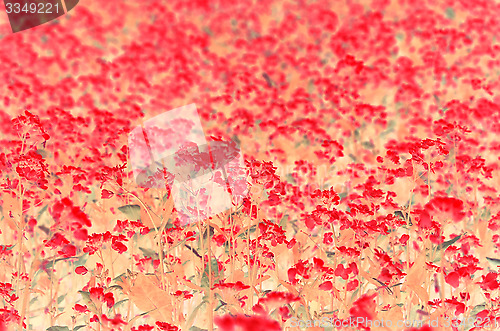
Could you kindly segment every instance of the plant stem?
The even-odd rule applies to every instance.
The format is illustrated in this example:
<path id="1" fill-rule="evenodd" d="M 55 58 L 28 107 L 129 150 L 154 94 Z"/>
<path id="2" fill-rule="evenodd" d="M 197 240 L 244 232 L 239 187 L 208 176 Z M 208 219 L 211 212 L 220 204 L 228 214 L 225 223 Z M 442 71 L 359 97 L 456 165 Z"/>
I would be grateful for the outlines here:
<path id="1" fill-rule="evenodd" d="M 211 253 L 211 243 L 210 226 L 208 220 L 207 221 L 207 245 L 208 265 L 208 269 L 209 287 L 208 291 L 209 299 L 209 310 L 208 308 L 209 316 L 209 331 L 213 331 L 214 310 L 213 309 L 212 286 L 213 282 L 212 275 L 212 265 L 211 260 L 212 262 Z"/>
<path id="2" fill-rule="evenodd" d="M 25 272 L 23 240 L 24 234 L 23 206 L 23 199 L 24 191 L 20 182 L 20 216 L 18 226 L 19 231 L 18 236 L 19 258 L 17 272 L 18 279 L 17 282 L 17 293 L 20 294 L 20 289 L 22 277 L 21 275 Z M 23 300 L 18 302 L 21 304 L 20 319 L 20 329 L 23 330 L 22 324 L 24 320 L 26 311 L 26 299 L 27 301 L 26 295 L 23 295 Z M 29 292 L 29 288 L 24 290 Z"/>

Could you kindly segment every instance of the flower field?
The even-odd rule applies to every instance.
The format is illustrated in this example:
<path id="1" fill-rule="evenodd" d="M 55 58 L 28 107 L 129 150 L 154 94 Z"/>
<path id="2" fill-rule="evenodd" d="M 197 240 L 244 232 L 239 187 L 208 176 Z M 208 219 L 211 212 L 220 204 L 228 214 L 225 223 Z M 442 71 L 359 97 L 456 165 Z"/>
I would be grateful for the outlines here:
<path id="1" fill-rule="evenodd" d="M 257 0 L 83 1 L 61 18 L 14 34 L 0 4 L 0 330 L 96 331 L 205 330 L 240 331 L 305 330 L 498 330 L 500 326 L 500 197 L 496 188 L 500 183 L 500 6 L 495 0 L 328 0 L 306 1 Z M 197 127 L 209 153 L 196 144 L 178 149 L 185 162 L 174 176 L 164 166 L 141 178 L 136 169 L 159 149 L 165 152 Z M 223 195 L 198 188 L 178 193 L 172 183 L 184 174 L 190 183 L 201 170 L 228 198 L 215 213 L 212 203 Z M 170 131 L 152 121 L 175 111 L 183 116 L 192 111 L 193 120 L 177 119 Z M 219 159 L 215 159 L 214 145 L 226 148 Z M 142 134 L 149 151 L 138 150 Z"/>

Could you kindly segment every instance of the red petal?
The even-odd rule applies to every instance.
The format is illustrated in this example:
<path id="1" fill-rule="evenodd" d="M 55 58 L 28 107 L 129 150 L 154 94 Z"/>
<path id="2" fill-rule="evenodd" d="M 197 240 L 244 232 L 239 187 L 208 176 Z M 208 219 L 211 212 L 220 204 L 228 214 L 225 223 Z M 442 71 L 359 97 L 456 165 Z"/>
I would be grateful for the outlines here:
<path id="1" fill-rule="evenodd" d="M 333 285 L 331 281 L 327 281 L 323 283 L 319 286 L 319 289 L 326 291 L 328 291 L 332 289 L 333 287 Z"/>
<path id="2" fill-rule="evenodd" d="M 452 272 L 445 276 L 445 279 L 446 283 L 447 283 L 455 288 L 457 288 L 459 285 L 460 281 L 460 277 L 458 273 L 456 272 Z"/>

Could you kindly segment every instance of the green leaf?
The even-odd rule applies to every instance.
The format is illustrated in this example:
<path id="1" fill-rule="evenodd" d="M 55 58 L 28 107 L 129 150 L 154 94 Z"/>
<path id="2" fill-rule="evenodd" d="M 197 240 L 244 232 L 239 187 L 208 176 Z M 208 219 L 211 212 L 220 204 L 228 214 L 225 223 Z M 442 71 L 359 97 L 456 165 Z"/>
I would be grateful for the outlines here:
<path id="1" fill-rule="evenodd" d="M 336 253 L 332 251 L 325 251 L 325 252 L 327 255 L 327 257 L 332 259 L 332 257 L 333 259 Z"/>
<path id="2" fill-rule="evenodd" d="M 367 149 L 371 149 L 375 148 L 375 145 L 370 141 L 364 141 L 366 142 L 362 142 L 362 146 L 366 148 Z"/>
<path id="3" fill-rule="evenodd" d="M 48 204 L 44 206 L 38 213 L 38 220 L 44 212 L 48 209 Z"/>
<path id="4" fill-rule="evenodd" d="M 82 328 L 86 327 L 86 325 L 78 325 L 80 326 L 75 326 L 73 330 L 74 331 L 76 331 Z"/>
<path id="5" fill-rule="evenodd" d="M 360 290 L 361 286 L 358 286 L 351 296 L 351 301 L 355 298 L 357 298 L 357 296 Z"/>
<path id="6" fill-rule="evenodd" d="M 345 198 L 348 194 L 346 190 L 345 192 L 342 192 L 338 194 L 341 200 Z"/>
<path id="7" fill-rule="evenodd" d="M 244 230 L 238 237 L 240 237 L 244 239 L 246 239 L 246 235 L 247 235 L 249 230 L 251 234 L 252 234 L 256 231 L 257 227 L 256 225 L 252 225 L 248 231 L 248 229 Z"/>
<path id="8" fill-rule="evenodd" d="M 86 264 L 86 262 L 89 256 L 86 252 L 85 254 L 84 254 L 77 259 L 79 260 L 74 261 L 74 263 L 75 267 L 80 266 L 85 266 Z"/>
<path id="9" fill-rule="evenodd" d="M 143 313 L 139 314 L 139 316 L 143 316 L 147 315 L 152 312 L 156 310 L 158 308 L 154 308 L 154 309 L 147 311 Z"/>
<path id="10" fill-rule="evenodd" d="M 130 220 L 139 220 L 140 218 L 140 206 L 138 205 L 126 205 L 119 207 L 118 210 L 125 214 L 128 218 Z"/>
<path id="11" fill-rule="evenodd" d="M 456 18 L 455 17 L 455 10 L 454 12 L 453 8 L 449 7 L 447 8 L 446 9 L 446 14 L 447 18 L 452 19 Z"/>
<path id="12" fill-rule="evenodd" d="M 57 300 L 57 304 L 59 305 L 64 299 L 66 296 L 66 294 L 59 296 Z"/>
<path id="13" fill-rule="evenodd" d="M 480 216 L 481 219 L 486 220 L 490 218 L 491 214 L 488 208 L 485 207 L 485 209 L 484 207 L 481 213 Z"/>
<path id="14" fill-rule="evenodd" d="M 211 270 L 213 275 L 212 279 L 214 282 L 218 279 L 219 275 L 219 270 L 218 263 L 216 258 L 212 258 L 211 263 Z M 207 288 L 209 287 L 209 276 L 208 278 L 209 272 L 209 268 L 208 263 L 203 273 L 203 274 L 201 282 L 201 286 Z"/>
<path id="15" fill-rule="evenodd" d="M 123 281 L 123 278 L 126 276 L 125 273 L 123 273 L 119 275 L 114 278 L 113 281 Z"/>
<path id="16" fill-rule="evenodd" d="M 113 290 L 122 290 L 123 288 L 119 285 L 111 285 L 113 286 L 108 287 L 108 289 Z"/>
<path id="17" fill-rule="evenodd" d="M 70 329 L 66 326 L 52 326 L 45 330 L 48 331 L 70 331 Z"/>
<path id="18" fill-rule="evenodd" d="M 477 305 L 471 310 L 471 311 L 469 316 L 475 320 L 475 321 L 479 320 L 477 318 L 477 314 L 485 309 L 486 309 L 486 307 L 485 303 Z M 466 329 L 464 330 L 469 330 L 473 328 L 474 326 L 471 322 L 468 326 L 468 324 L 464 325 L 466 326 Z"/>
<path id="19" fill-rule="evenodd" d="M 165 203 L 167 200 L 170 194 L 168 191 L 167 194 L 166 192 L 162 198 L 162 202 Z"/>
<path id="20" fill-rule="evenodd" d="M 449 186 L 446 190 L 446 192 L 449 196 L 450 194 L 453 189 L 453 185 L 451 184 L 449 184 Z"/>
<path id="21" fill-rule="evenodd" d="M 100 313 L 99 312 L 97 307 L 93 301 L 90 296 L 90 293 L 85 291 L 77 291 L 81 294 L 84 301 L 90 311 L 96 314 Z"/>
<path id="22" fill-rule="evenodd" d="M 91 301 L 90 294 L 90 292 L 82 291 L 78 291 L 82 296 L 82 298 L 86 301 Z"/>
<path id="23" fill-rule="evenodd" d="M 288 223 L 289 215 L 284 215 L 279 224 L 279 226 L 286 230 L 286 226 Z"/>
<path id="24" fill-rule="evenodd" d="M 392 120 L 388 122 L 387 129 L 379 135 L 382 137 L 384 137 L 386 135 L 395 131 L 396 123 L 396 122 Z M 385 100 L 385 97 L 384 98 Z"/>
<path id="25" fill-rule="evenodd" d="M 33 305 L 34 303 L 38 301 L 38 297 L 34 297 L 30 300 L 29 305 Z"/>
<path id="26" fill-rule="evenodd" d="M 487 257 L 485 258 L 493 264 L 497 266 L 500 266 L 500 259 L 493 258 Z"/>
<path id="27" fill-rule="evenodd" d="M 456 242 L 460 239 L 462 235 L 459 235 L 455 237 L 454 238 L 444 242 L 443 243 L 438 245 L 437 249 L 440 250 L 444 250 L 455 243 Z"/>
<path id="28" fill-rule="evenodd" d="M 308 312 L 307 314 L 307 309 L 301 304 L 296 311 L 297 317 L 300 319 L 307 320 Z"/>
<path id="29" fill-rule="evenodd" d="M 145 257 L 149 257 L 153 259 L 158 259 L 158 255 L 154 250 L 146 248 L 140 247 L 139 248 L 143 253 Z"/>
<path id="30" fill-rule="evenodd" d="M 227 305 L 227 304 L 223 302 L 220 300 L 219 299 L 219 303 L 218 306 L 213 310 L 215 311 L 219 310 L 221 308 L 226 305 Z"/>
<path id="31" fill-rule="evenodd" d="M 477 317 L 476 316 L 477 314 L 486 308 L 486 307 L 485 303 L 481 304 L 480 304 L 476 306 L 471 310 L 470 315 L 471 316 Z"/>
<path id="32" fill-rule="evenodd" d="M 2 250 L 4 249 L 8 251 L 13 249 L 15 245 L 0 245 L 0 246 L 2 249 Z"/>
<path id="33" fill-rule="evenodd" d="M 411 227 L 412 223 L 412 220 L 409 214 L 405 212 L 403 213 L 402 211 L 398 210 L 399 211 L 395 211 L 394 214 L 404 221 L 408 221 L 408 223 Z"/>
<path id="34" fill-rule="evenodd" d="M 192 325 L 195 317 L 197 316 L 198 310 L 200 310 L 202 306 L 206 304 L 208 302 L 205 300 L 203 300 L 198 306 L 193 309 L 185 324 L 187 326 Z M 191 330 L 191 329 L 192 328 L 188 329 Z M 195 328 L 194 330 L 196 330 Z"/>
<path id="35" fill-rule="evenodd" d="M 295 179 L 292 175 L 293 174 L 286 174 L 285 177 L 287 181 L 288 182 L 294 184 L 296 184 L 296 180 Z"/>
<path id="36" fill-rule="evenodd" d="M 202 30 L 207 34 L 210 36 L 213 36 L 213 34 L 212 30 L 207 27 L 203 27 Z"/>
<path id="37" fill-rule="evenodd" d="M 121 300 L 115 303 L 114 307 L 112 308 L 117 308 L 121 305 L 122 305 L 130 299 L 124 299 L 122 300 Z"/>

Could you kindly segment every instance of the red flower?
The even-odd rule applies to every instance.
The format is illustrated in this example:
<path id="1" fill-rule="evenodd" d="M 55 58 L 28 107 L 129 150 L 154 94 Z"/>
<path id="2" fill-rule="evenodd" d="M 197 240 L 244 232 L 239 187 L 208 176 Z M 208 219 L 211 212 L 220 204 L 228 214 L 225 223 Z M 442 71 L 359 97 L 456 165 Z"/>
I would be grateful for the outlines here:
<path id="1" fill-rule="evenodd" d="M 113 249 L 121 254 L 126 251 L 127 251 L 127 246 L 125 246 L 122 242 L 118 241 L 113 241 L 112 245 L 112 249 Z"/>
<path id="2" fill-rule="evenodd" d="M 235 282 L 237 283 L 219 283 L 214 285 L 214 288 L 226 288 L 233 289 L 237 291 L 245 290 L 246 289 L 250 288 L 250 286 L 244 284 L 240 281 Z"/>
<path id="3" fill-rule="evenodd" d="M 3 297 L 4 300 L 11 305 L 15 304 L 13 303 L 20 297 L 18 297 L 13 293 L 14 291 L 13 287 L 12 289 L 12 284 L 8 283 L 1 283 L 0 281 L 0 296 Z"/>
<path id="4" fill-rule="evenodd" d="M 494 272 L 489 272 L 487 275 L 483 276 L 483 278 L 482 282 L 478 282 L 483 290 L 487 290 L 492 291 L 498 288 L 499 288 L 500 284 L 497 280 L 498 274 Z"/>
<path id="5" fill-rule="evenodd" d="M 76 246 L 75 246 L 71 244 L 66 244 L 68 245 L 63 246 L 62 250 L 57 252 L 63 257 L 71 257 L 76 255 L 76 250 L 77 250 Z"/>
<path id="6" fill-rule="evenodd" d="M 353 280 L 347 283 L 346 288 L 347 291 L 354 291 L 359 285 L 359 281 L 356 279 Z"/>
<path id="7" fill-rule="evenodd" d="M 438 215 L 447 214 L 454 220 L 452 221 L 458 222 L 462 220 L 466 215 L 463 211 L 464 205 L 463 201 L 456 198 L 450 197 L 435 197 L 428 202 L 425 207 L 427 214 L 431 214 L 430 213 Z"/>
<path id="8" fill-rule="evenodd" d="M 104 291 L 103 288 L 99 287 L 93 287 L 89 289 L 89 292 L 92 299 L 101 300 L 104 295 Z"/>
<path id="9" fill-rule="evenodd" d="M 77 274 L 84 275 L 88 272 L 88 269 L 86 267 L 82 266 L 79 266 L 75 268 L 75 271 Z"/>
<path id="10" fill-rule="evenodd" d="M 445 276 L 445 282 L 454 287 L 455 288 L 457 288 L 459 285 L 460 281 L 460 277 L 458 273 L 454 271 Z"/>
<path id="11" fill-rule="evenodd" d="M 226 315 L 224 316 L 215 318 L 215 324 L 219 327 L 221 331 L 251 331 L 256 330 L 277 331 L 281 331 L 280 325 L 277 321 L 269 319 L 263 316 L 252 316 L 238 315 L 234 316 L 230 315 Z"/>
<path id="12" fill-rule="evenodd" d="M 332 289 L 333 287 L 333 285 L 331 281 L 326 281 L 328 282 L 325 282 L 320 285 L 319 284 L 319 289 L 326 291 L 328 291 Z"/>
<path id="13" fill-rule="evenodd" d="M 446 299 L 445 302 L 446 304 L 455 308 L 455 315 L 457 316 L 464 313 L 465 311 L 466 306 L 465 305 L 463 302 L 458 301 L 456 297 L 452 297 L 452 299 Z"/>
<path id="14" fill-rule="evenodd" d="M 226 241 L 226 237 L 222 234 L 220 234 L 215 236 L 214 235 L 213 239 L 217 244 L 219 247 L 223 245 Z"/>
<path id="15" fill-rule="evenodd" d="M 375 309 L 376 311 L 376 304 L 374 298 L 377 294 L 375 293 L 371 295 L 367 294 L 362 296 L 354 302 L 352 308 L 350 308 L 349 312 L 354 319 L 361 317 L 365 322 L 374 319 L 376 316 Z M 363 329 L 366 325 L 360 325 Z"/>
<path id="16" fill-rule="evenodd" d="M 259 299 L 259 304 L 281 303 L 285 304 L 293 302 L 298 301 L 301 299 L 291 293 L 283 292 L 270 292 L 264 297 Z"/>
<path id="17" fill-rule="evenodd" d="M 0 327 L 4 327 L 4 330 L 11 330 L 12 328 L 7 329 L 6 326 L 11 326 L 13 323 L 20 324 L 21 320 L 21 318 L 17 310 L 13 308 L 9 308 L 3 307 L 5 308 L 0 308 Z M 22 323 L 23 328 L 26 328 L 26 325 L 24 321 Z"/>
<path id="18" fill-rule="evenodd" d="M 84 313 L 89 312 L 89 311 L 86 305 L 75 304 L 74 309 L 75 310 L 80 313 Z"/>
<path id="19" fill-rule="evenodd" d="M 132 327 L 131 331 L 150 331 L 154 329 L 154 326 L 149 326 L 151 325 L 143 324 L 145 325 L 140 325 L 140 326 L 136 328 L 137 327 Z"/>
<path id="20" fill-rule="evenodd" d="M 339 264 L 335 270 L 335 275 L 338 276 L 343 277 L 341 278 L 345 280 L 349 278 L 349 273 L 351 272 L 350 268 L 343 268 L 345 267 L 341 264 Z"/>
<path id="21" fill-rule="evenodd" d="M 333 233 L 331 232 L 328 232 L 324 233 L 323 243 L 327 244 L 328 245 L 333 243 L 334 242 L 333 239 Z"/>
<path id="22" fill-rule="evenodd" d="M 156 324 L 159 329 L 163 331 L 178 331 L 179 329 L 179 328 L 175 326 L 165 322 L 161 322 L 157 321 Z"/>
<path id="23" fill-rule="evenodd" d="M 59 246 L 63 246 L 65 244 L 69 244 L 69 240 L 66 239 L 63 235 L 59 233 L 55 233 L 52 238 L 48 241 L 43 241 L 45 242 L 45 246 L 53 248 L 55 248 Z"/>
<path id="24" fill-rule="evenodd" d="M 282 306 L 284 307 L 279 307 L 278 312 L 281 317 L 282 317 L 282 321 L 285 321 L 292 317 L 289 308 L 286 306 Z"/>
<path id="25" fill-rule="evenodd" d="M 118 314 L 113 318 L 112 319 L 108 318 L 105 314 L 102 314 L 101 317 L 104 325 L 105 324 L 109 324 L 112 326 L 118 326 L 118 327 L 123 324 L 124 325 L 128 324 L 126 323 L 128 322 L 123 321 L 120 314 Z"/>
<path id="26" fill-rule="evenodd" d="M 426 210 L 424 210 L 420 213 L 420 217 L 419 226 L 424 229 L 428 229 L 432 227 L 432 221 L 430 213 Z"/>
<path id="27" fill-rule="evenodd" d="M 297 269 L 295 268 L 290 268 L 288 271 L 288 278 L 290 283 L 295 284 L 297 283 L 296 277 L 297 275 Z"/>
<path id="28" fill-rule="evenodd" d="M 266 315 L 268 313 L 266 309 L 260 304 L 257 304 L 252 307 L 252 311 L 257 314 L 264 315 Z"/>
<path id="29" fill-rule="evenodd" d="M 88 238 L 88 233 L 87 229 L 83 228 L 82 229 L 76 230 L 74 233 L 74 235 L 75 239 L 80 239 L 78 240 L 86 241 Z"/>
<path id="30" fill-rule="evenodd" d="M 409 235 L 405 234 L 404 234 L 400 237 L 399 242 L 400 244 L 404 246 L 406 245 L 409 239 Z"/>
<path id="31" fill-rule="evenodd" d="M 114 298 L 113 293 L 109 292 L 110 293 L 106 293 L 103 297 L 103 300 L 107 305 L 108 308 L 112 308 L 114 306 L 115 302 Z"/>
<path id="32" fill-rule="evenodd" d="M 101 193 L 101 198 L 104 199 L 110 199 L 114 194 L 113 192 L 106 189 L 103 189 Z"/>
<path id="33" fill-rule="evenodd" d="M 428 325 L 425 325 L 421 327 L 413 327 L 407 330 L 408 331 L 433 331 L 434 329 Z"/>

